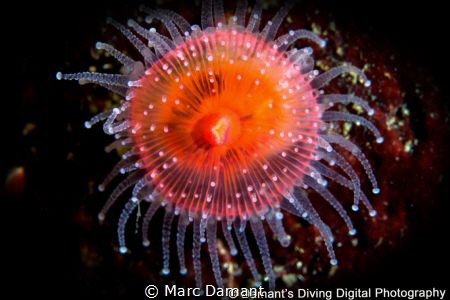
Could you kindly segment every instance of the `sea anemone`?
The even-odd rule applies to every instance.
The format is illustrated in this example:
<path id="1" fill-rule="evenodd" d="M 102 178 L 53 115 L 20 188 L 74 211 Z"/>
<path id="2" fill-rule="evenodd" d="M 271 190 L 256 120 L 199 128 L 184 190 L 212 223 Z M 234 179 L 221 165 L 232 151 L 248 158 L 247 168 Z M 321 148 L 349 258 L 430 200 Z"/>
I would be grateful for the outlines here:
<path id="1" fill-rule="evenodd" d="M 380 193 L 373 170 L 359 147 L 336 131 L 335 121 L 352 122 L 363 126 L 373 133 L 378 144 L 384 141 L 375 125 L 363 117 L 348 112 L 332 110 L 340 105 L 354 104 L 372 116 L 374 111 L 364 99 L 352 94 L 325 94 L 321 88 L 341 74 L 350 73 L 367 88 L 371 84 L 360 69 L 348 64 L 334 67 L 322 73 L 314 69 L 313 49 L 309 47 L 297 48 L 298 41 L 308 40 L 320 47 L 325 47 L 327 42 L 311 31 L 298 29 L 277 37 L 278 29 L 295 1 L 287 1 L 275 15 L 260 29 L 262 2 L 257 0 L 247 19 L 247 1 L 238 1 L 234 15 L 226 19 L 222 0 L 203 0 L 200 26 L 190 24 L 180 15 L 170 10 L 141 8 L 149 24 L 156 20 L 163 24 L 170 36 L 161 35 L 154 28 L 146 29 L 133 19 L 128 21 L 128 28 L 111 19 L 107 21 L 127 38 L 143 57 L 137 61 L 108 44 L 97 42 L 96 48 L 106 51 L 123 65 L 124 74 L 89 73 L 57 73 L 57 79 L 74 80 L 98 84 L 124 97 L 119 107 L 100 113 L 85 123 L 86 128 L 103 121 L 103 131 L 116 139 L 107 149 L 126 148 L 121 160 L 99 186 L 101 191 L 119 174 L 129 174 L 114 190 L 99 214 L 99 219 L 103 220 L 109 209 L 127 189 L 132 188 L 131 197 L 122 210 L 118 225 L 119 252 L 126 253 L 125 228 L 130 215 L 138 206 L 150 203 L 142 221 L 143 245 L 150 246 L 148 231 L 151 220 L 160 206 L 165 209 L 162 231 L 163 274 L 169 274 L 171 228 L 174 218 L 178 219 L 176 241 L 180 272 L 187 273 L 184 245 L 187 227 L 193 223 L 192 254 L 196 285 L 201 288 L 201 244 L 207 243 L 213 272 L 218 287 L 224 287 L 216 242 L 219 226 L 233 256 L 237 254 L 236 240 L 257 284 L 261 281 L 246 235 L 248 225 L 255 238 L 270 289 L 275 288 L 275 279 L 263 222 L 267 223 L 282 246 L 287 247 L 291 241 L 282 223 L 284 211 L 302 218 L 317 228 L 325 243 L 332 265 L 336 265 L 332 230 L 321 218 L 308 197 L 307 189 L 315 191 L 334 208 L 346 224 L 350 235 L 354 235 L 356 231 L 346 210 L 327 187 L 328 179 L 353 191 L 353 210 L 358 211 L 360 201 L 373 217 L 376 213 L 362 189 L 358 174 L 340 152 L 341 148 L 350 152 L 363 167 L 372 185 L 372 193 Z"/>

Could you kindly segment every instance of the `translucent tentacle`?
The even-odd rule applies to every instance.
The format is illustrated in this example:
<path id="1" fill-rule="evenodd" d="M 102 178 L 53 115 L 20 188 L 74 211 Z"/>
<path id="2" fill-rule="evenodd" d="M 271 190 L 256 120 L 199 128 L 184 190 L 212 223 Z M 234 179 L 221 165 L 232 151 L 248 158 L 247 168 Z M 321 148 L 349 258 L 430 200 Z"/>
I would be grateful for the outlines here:
<path id="1" fill-rule="evenodd" d="M 287 0 L 276 14 L 272 19 L 271 21 L 268 21 L 262 32 L 262 36 L 268 41 L 272 41 L 274 38 L 282 22 L 287 15 L 290 9 L 294 6 L 295 2 L 295 0 Z"/>
<path id="2" fill-rule="evenodd" d="M 274 291 L 275 287 L 275 274 L 274 274 L 270 257 L 270 254 L 267 242 L 266 237 L 262 223 L 259 219 L 254 218 L 250 220 L 251 227 L 257 243 L 260 253 L 265 271 L 268 277 L 269 289 Z"/>
<path id="3" fill-rule="evenodd" d="M 360 162 L 365 170 L 368 177 L 372 184 L 372 192 L 377 195 L 380 191 L 377 181 L 369 162 L 362 151 L 354 144 L 350 141 L 346 139 L 342 136 L 338 134 L 332 133 L 327 134 L 322 136 L 329 142 L 340 145 L 342 147 L 353 154 Z"/>
<path id="4" fill-rule="evenodd" d="M 320 103 L 332 105 L 337 103 L 346 104 L 344 105 L 352 103 L 360 106 L 366 111 L 369 116 L 371 116 L 374 114 L 374 110 L 369 106 L 368 102 L 361 98 L 357 96 L 350 94 L 325 94 L 327 95 L 322 95 L 318 97 L 317 101 Z"/>
<path id="5" fill-rule="evenodd" d="M 163 13 L 158 13 L 158 10 L 154 10 L 144 7 L 139 8 L 148 15 L 145 19 L 145 23 L 151 24 L 153 20 L 153 19 L 157 19 L 161 21 L 164 25 L 168 31 L 172 39 L 175 43 L 177 45 L 181 45 L 184 41 L 183 37 L 182 36 L 176 27 L 174 23 L 170 17 Z"/>
<path id="6" fill-rule="evenodd" d="M 121 113 L 119 107 L 118 109 L 117 107 L 113 109 L 111 113 L 106 120 L 103 125 L 103 129 L 105 133 L 111 135 L 111 134 L 115 134 L 113 126 L 113 123 L 119 114 Z"/>
<path id="7" fill-rule="evenodd" d="M 201 26 L 203 30 L 204 30 L 210 27 L 213 27 L 213 17 L 212 0 L 203 0 L 202 2 L 201 15 Z"/>
<path id="8" fill-rule="evenodd" d="M 102 83 L 114 86 L 128 87 L 129 78 L 127 75 L 113 74 L 102 73 L 90 72 L 68 73 L 64 74 L 59 71 L 56 76 L 58 80 L 76 80 L 87 81 L 93 83 Z"/>
<path id="9" fill-rule="evenodd" d="M 259 30 L 260 23 L 262 14 L 262 0 L 256 0 L 255 4 L 250 15 L 247 27 L 247 31 L 251 32 L 255 32 Z"/>
<path id="10" fill-rule="evenodd" d="M 367 198 L 367 197 L 364 192 L 361 192 L 361 201 L 369 212 L 369 214 L 371 217 L 375 217 L 377 214 L 377 212 L 373 207 Z"/>
<path id="11" fill-rule="evenodd" d="M 290 193 L 285 193 L 287 194 L 283 196 L 288 200 L 288 203 L 293 207 L 294 211 L 290 210 L 289 211 L 295 215 L 299 216 L 305 219 L 308 217 L 308 212 L 293 194 L 289 192 Z"/>
<path id="12" fill-rule="evenodd" d="M 314 67 L 314 60 L 311 56 L 313 52 L 312 48 L 308 47 L 304 47 L 306 48 L 298 49 L 292 49 L 288 55 L 288 57 L 292 62 L 294 64 L 300 67 L 300 73 L 305 74 L 312 71 Z"/>
<path id="13" fill-rule="evenodd" d="M 213 4 L 214 20 L 215 23 L 217 27 L 221 27 L 225 25 L 225 20 L 224 9 L 222 0 L 214 0 Z"/>
<path id="14" fill-rule="evenodd" d="M 242 219 L 241 218 L 240 223 L 239 231 L 244 232 L 246 227 L 247 221 L 246 219 Z"/>
<path id="15" fill-rule="evenodd" d="M 146 39 L 147 39 L 150 45 L 155 48 L 156 51 L 162 56 L 168 53 L 172 50 L 173 46 L 174 45 L 168 45 L 165 39 L 163 39 L 160 35 L 155 32 L 152 32 L 145 29 L 141 26 L 135 21 L 131 19 L 126 23 L 137 32 L 137 33 Z"/>
<path id="16" fill-rule="evenodd" d="M 96 82 L 95 84 L 97 84 L 107 89 L 112 92 L 117 94 L 123 97 L 124 97 L 127 95 L 128 91 L 128 87 L 119 86 L 111 85 L 103 83 Z"/>
<path id="17" fill-rule="evenodd" d="M 114 57 L 115 59 L 123 65 L 128 68 L 130 68 L 134 65 L 135 61 L 126 55 L 119 51 L 111 45 L 105 43 L 99 42 L 96 43 L 96 48 L 100 50 L 104 50 Z"/>
<path id="18" fill-rule="evenodd" d="M 134 197 L 134 201 L 138 201 L 138 196 L 141 192 L 147 185 L 147 179 L 145 178 L 141 178 L 135 185 L 132 191 L 132 200 Z"/>
<path id="19" fill-rule="evenodd" d="M 106 23 L 110 24 L 118 30 L 129 40 L 142 56 L 146 65 L 146 66 L 150 66 L 152 64 L 156 61 L 156 58 L 151 49 L 149 48 L 138 38 L 128 29 L 124 26 L 110 18 L 108 18 Z"/>
<path id="20" fill-rule="evenodd" d="M 272 231 L 275 235 L 280 243 L 283 247 L 288 247 L 290 243 L 290 236 L 286 234 L 285 230 L 282 223 L 283 214 L 281 212 L 277 211 L 272 213 L 267 216 L 267 221 Z"/>
<path id="21" fill-rule="evenodd" d="M 123 209 L 119 218 L 117 231 L 118 235 L 118 239 L 120 248 L 119 247 L 119 252 L 123 254 L 127 252 L 127 248 L 125 242 L 125 227 L 130 215 L 138 205 L 138 201 L 137 201 L 133 198 L 126 203 L 126 204 Z"/>
<path id="22" fill-rule="evenodd" d="M 187 215 L 188 214 L 182 213 L 179 218 L 178 222 L 177 239 L 177 251 L 180 268 L 180 274 L 184 274 L 183 275 L 187 273 L 187 267 L 186 269 L 184 246 L 186 229 L 189 224 L 189 219 Z"/>
<path id="23" fill-rule="evenodd" d="M 246 25 L 245 24 L 245 21 L 247 5 L 248 5 L 247 0 L 238 0 L 237 3 L 235 12 L 234 16 L 236 17 L 236 24 L 242 26 Z"/>
<path id="24" fill-rule="evenodd" d="M 206 241 L 205 234 L 206 229 L 208 220 L 209 219 L 205 216 L 201 218 L 200 223 L 200 242 L 203 243 Z"/>
<path id="25" fill-rule="evenodd" d="M 331 265 L 337 265 L 337 261 L 333 247 L 334 238 L 329 227 L 323 222 L 318 213 L 312 205 L 309 199 L 305 193 L 300 190 L 298 194 L 299 198 L 295 197 L 292 193 L 287 193 L 285 196 L 291 204 L 295 206 L 300 208 L 300 211 L 304 210 L 306 212 L 306 216 L 304 212 L 302 215 L 305 218 L 313 225 L 317 228 L 324 241 L 325 245 L 327 249 Z"/>
<path id="26" fill-rule="evenodd" d="M 94 125 L 108 118 L 109 116 L 112 112 L 112 110 L 107 110 L 109 111 L 102 112 L 96 115 L 90 119 L 91 120 L 85 122 L 84 125 L 87 128 L 91 128 L 93 124 Z"/>
<path id="27" fill-rule="evenodd" d="M 298 40 L 303 39 L 307 39 L 315 43 L 321 47 L 325 47 L 326 43 L 325 40 L 322 39 L 316 34 L 311 31 L 303 29 L 300 29 L 296 30 L 291 30 L 286 34 L 281 36 L 275 40 L 275 44 L 278 47 L 279 51 L 284 51 L 295 42 Z"/>
<path id="28" fill-rule="evenodd" d="M 304 210 L 305 209 L 300 210 L 292 203 L 291 203 L 289 199 L 285 196 L 281 201 L 280 206 L 281 204 L 281 208 L 285 210 L 291 214 L 298 217 L 303 218 L 306 220 L 307 214 Z"/>
<path id="29" fill-rule="evenodd" d="M 346 211 L 342 205 L 334 196 L 328 189 L 319 184 L 313 179 L 306 175 L 304 178 L 305 185 L 306 184 L 313 189 L 323 197 L 339 214 L 346 224 L 349 230 L 349 234 L 352 235 L 356 234 L 356 231 L 351 220 Z"/>
<path id="30" fill-rule="evenodd" d="M 201 263 L 200 256 L 201 258 L 201 252 L 200 231 L 200 220 L 197 218 L 194 219 L 193 238 L 193 248 L 192 252 L 193 262 L 193 267 L 195 275 L 195 277 L 196 287 L 201 289 L 202 284 Z"/>
<path id="31" fill-rule="evenodd" d="M 115 124 L 111 124 L 111 125 L 108 129 L 109 134 L 114 134 L 119 133 L 124 131 L 130 127 L 130 125 L 129 121 L 125 120 L 126 121 L 119 122 Z"/>
<path id="32" fill-rule="evenodd" d="M 236 247 L 231 233 L 232 227 L 228 228 L 227 224 L 225 222 L 221 222 L 222 224 L 222 228 L 223 234 L 228 245 L 230 250 L 230 254 L 233 256 L 237 255 L 237 249 Z"/>
<path id="33" fill-rule="evenodd" d="M 162 9 L 157 9 L 154 11 L 158 14 L 163 14 L 170 18 L 178 28 L 182 31 L 183 35 L 187 36 L 190 34 L 191 30 L 191 26 L 187 20 L 179 14 L 170 10 Z"/>
<path id="34" fill-rule="evenodd" d="M 160 201 L 156 201 L 154 198 L 147 210 L 143 219 L 142 224 L 142 235 L 143 245 L 147 248 L 150 244 L 150 242 L 148 238 L 148 231 L 150 222 L 154 215 L 161 205 Z M 153 198 L 151 195 L 149 197 Z"/>
<path id="35" fill-rule="evenodd" d="M 357 76 L 359 76 L 366 87 L 370 86 L 371 84 L 370 80 L 368 80 L 364 73 L 358 68 L 351 65 L 345 65 L 341 66 L 335 67 L 319 75 L 312 80 L 310 84 L 313 89 L 318 89 L 324 86 L 330 81 L 335 78 L 343 74 L 348 73 L 356 73 Z"/>
<path id="36" fill-rule="evenodd" d="M 345 112 L 335 111 L 325 111 L 322 115 L 322 120 L 325 121 L 342 121 L 358 123 L 362 125 L 368 129 L 375 135 L 377 143 L 381 143 L 383 142 L 383 138 L 380 133 L 379 131 L 374 124 L 363 117 L 353 114 Z"/>
<path id="37" fill-rule="evenodd" d="M 313 161 L 312 163 L 311 161 L 312 166 L 321 174 L 325 176 L 347 188 L 351 190 L 355 189 L 355 185 L 349 180 L 342 175 L 332 169 L 321 163 L 317 161 Z"/>
<path id="38" fill-rule="evenodd" d="M 319 152 L 320 157 L 326 160 L 330 165 L 337 164 L 341 168 L 350 179 L 353 184 L 354 198 L 354 204 L 353 208 L 358 206 L 359 201 L 361 193 L 361 187 L 359 177 L 356 173 L 352 167 L 342 155 L 335 151 L 329 152 L 331 153 L 326 153 L 322 151 Z"/>
<path id="39" fill-rule="evenodd" d="M 104 179 L 100 185 L 99 183 L 98 190 L 102 192 L 103 192 L 108 184 L 120 173 L 120 169 L 123 167 L 128 165 L 134 162 L 131 160 L 122 160 L 117 163 Z"/>
<path id="40" fill-rule="evenodd" d="M 222 288 L 224 287 L 219 260 L 216 242 L 217 226 L 217 222 L 215 219 L 211 219 L 208 226 L 207 231 L 207 242 L 211 260 L 212 268 L 216 282 L 218 287 Z"/>
<path id="41" fill-rule="evenodd" d="M 349 180 L 340 174 L 317 161 L 313 161 L 313 166 L 323 175 L 327 177 L 341 185 L 351 190 L 353 190 L 357 187 Z M 369 212 L 370 216 L 376 216 L 376 211 L 375 211 L 365 195 L 361 190 L 360 192 L 360 199 Z M 357 201 L 352 207 L 353 212 L 359 210 Z"/>
<path id="42" fill-rule="evenodd" d="M 260 285 L 260 276 L 258 272 L 249 246 L 248 243 L 245 232 L 240 230 L 240 225 L 236 222 L 234 224 L 235 226 L 235 230 L 236 236 L 242 252 L 246 260 L 248 266 L 254 278 L 254 280 L 258 283 L 255 285 Z"/>
<path id="43" fill-rule="evenodd" d="M 170 258 L 170 244 L 171 226 L 173 221 L 174 215 L 174 214 L 171 207 L 166 207 L 165 212 L 162 228 L 162 244 L 163 262 L 163 266 L 162 273 L 167 276 L 170 272 L 169 266 Z"/>
<path id="44" fill-rule="evenodd" d="M 137 171 L 133 173 L 132 173 L 119 184 L 114 190 L 111 194 L 106 203 L 105 203 L 98 216 L 99 220 L 104 220 L 105 216 L 109 209 L 112 205 L 124 191 L 130 187 L 134 184 L 140 179 L 142 175 L 141 172 Z"/>

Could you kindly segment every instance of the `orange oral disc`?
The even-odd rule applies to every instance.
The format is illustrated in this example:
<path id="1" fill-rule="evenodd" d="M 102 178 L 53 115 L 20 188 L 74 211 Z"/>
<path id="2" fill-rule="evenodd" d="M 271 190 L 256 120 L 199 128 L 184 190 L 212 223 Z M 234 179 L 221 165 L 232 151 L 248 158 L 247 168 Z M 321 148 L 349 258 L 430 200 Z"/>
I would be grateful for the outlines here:
<path id="1" fill-rule="evenodd" d="M 239 138 L 241 131 L 240 121 L 236 114 L 230 111 L 221 111 L 221 112 L 209 114 L 200 119 L 196 124 L 191 134 L 198 146 L 207 148 L 217 146 L 225 146 L 231 144 Z"/>

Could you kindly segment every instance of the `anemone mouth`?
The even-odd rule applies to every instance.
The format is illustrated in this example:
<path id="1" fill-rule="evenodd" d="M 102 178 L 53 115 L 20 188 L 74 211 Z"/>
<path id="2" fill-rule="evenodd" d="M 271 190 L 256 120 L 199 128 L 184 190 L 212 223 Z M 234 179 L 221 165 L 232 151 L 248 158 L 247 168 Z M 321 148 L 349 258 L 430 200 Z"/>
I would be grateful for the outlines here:
<path id="1" fill-rule="evenodd" d="M 308 171 L 309 161 L 313 160 L 318 138 L 318 131 L 321 126 L 321 108 L 317 103 L 315 90 L 310 87 L 310 78 L 281 51 L 255 34 L 224 28 L 216 30 L 209 29 L 206 33 L 198 33 L 167 54 L 150 67 L 132 90 L 133 98 L 130 104 L 130 135 L 139 149 L 140 163 L 146 171 L 150 182 L 160 194 L 181 209 L 194 213 L 207 214 L 214 217 L 225 218 L 260 215 L 279 204 L 283 194 L 293 188 L 295 181 Z"/>
<path id="2" fill-rule="evenodd" d="M 199 118 L 198 119 L 192 129 L 191 134 L 194 143 L 200 148 L 210 149 L 216 147 L 222 147 L 222 152 L 226 152 L 227 148 L 232 146 L 241 136 L 241 121 L 245 119 L 239 117 L 236 113 L 227 109 L 219 109 L 215 112 L 210 112 Z"/>

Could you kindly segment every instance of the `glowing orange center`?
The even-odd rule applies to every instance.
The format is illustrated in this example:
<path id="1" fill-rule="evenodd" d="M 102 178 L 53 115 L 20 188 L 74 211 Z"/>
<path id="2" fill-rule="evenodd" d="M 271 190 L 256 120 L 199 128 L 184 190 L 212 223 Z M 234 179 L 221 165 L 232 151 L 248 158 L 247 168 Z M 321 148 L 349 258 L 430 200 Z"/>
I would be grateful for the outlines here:
<path id="1" fill-rule="evenodd" d="M 147 173 L 146 177 L 159 194 L 179 208 L 194 213 L 202 213 L 228 218 L 245 215 L 250 216 L 266 211 L 268 207 L 278 204 L 284 194 L 291 190 L 297 179 L 309 170 L 309 162 L 314 159 L 321 111 L 308 80 L 284 54 L 258 36 L 247 32 L 240 33 L 233 30 L 217 30 L 188 40 L 149 68 L 133 92 L 130 117 L 133 139 Z"/>
<path id="2" fill-rule="evenodd" d="M 193 138 L 200 147 L 223 146 L 231 144 L 239 138 L 241 130 L 240 120 L 234 112 L 222 111 L 219 113 L 215 113 L 207 115 L 200 119 L 193 128 L 192 135 Z"/>

